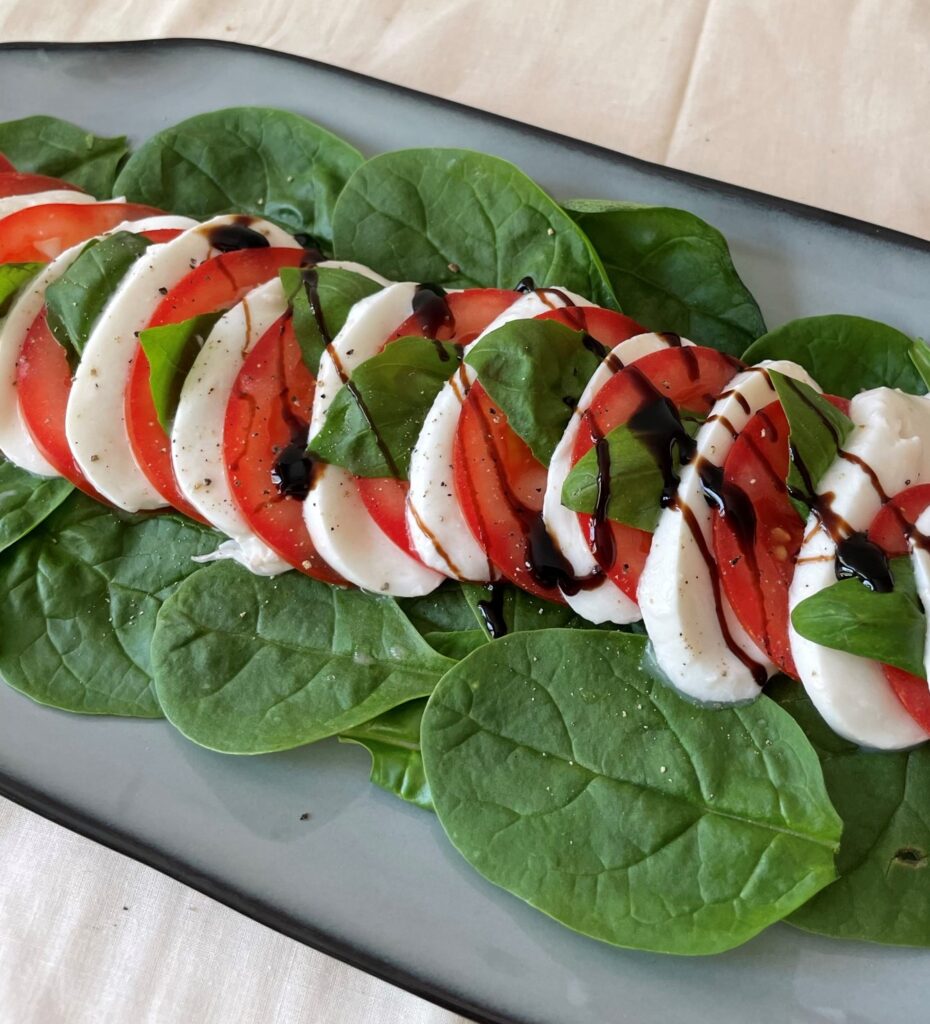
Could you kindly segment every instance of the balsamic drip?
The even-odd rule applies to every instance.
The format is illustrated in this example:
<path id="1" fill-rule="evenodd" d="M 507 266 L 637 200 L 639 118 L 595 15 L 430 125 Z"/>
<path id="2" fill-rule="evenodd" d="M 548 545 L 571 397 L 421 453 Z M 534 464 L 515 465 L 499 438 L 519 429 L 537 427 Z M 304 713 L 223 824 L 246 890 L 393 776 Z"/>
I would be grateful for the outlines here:
<path id="1" fill-rule="evenodd" d="M 878 593 L 888 593 L 894 589 L 894 581 L 887 557 L 881 548 L 860 531 L 855 531 L 836 544 L 835 571 L 838 580 L 857 578 L 869 589 Z"/>
<path id="2" fill-rule="evenodd" d="M 270 246 L 269 240 L 261 233 L 248 226 L 252 218 L 241 218 L 235 222 L 218 225 L 209 230 L 207 237 L 211 247 L 221 252 L 232 252 L 247 249 L 266 248 Z"/>
<path id="3" fill-rule="evenodd" d="M 589 524 L 588 542 L 597 565 L 605 571 L 613 565 L 616 557 L 616 547 L 613 532 L 607 519 L 607 510 L 609 505 L 611 492 L 611 462 L 609 444 L 589 413 L 585 413 L 585 419 L 594 448 L 597 466 L 595 506 Z"/>
<path id="4" fill-rule="evenodd" d="M 605 364 L 610 372 L 615 374 L 624 369 L 624 364 L 615 353 L 611 352 L 607 356 L 605 360 Z"/>
<path id="5" fill-rule="evenodd" d="M 477 607 L 487 631 L 492 639 L 497 639 L 506 635 L 509 631 L 504 615 L 503 603 L 506 591 L 504 586 L 500 583 L 491 583 L 487 588 L 489 592 L 489 598 L 477 602 Z"/>
<path id="6" fill-rule="evenodd" d="M 660 332 L 659 335 L 666 343 L 668 347 L 683 347 L 680 335 L 674 332 Z"/>
<path id="7" fill-rule="evenodd" d="M 293 237 L 305 251 L 303 262 L 304 266 L 314 265 L 325 259 L 325 257 L 318 240 L 308 233 L 295 233 Z"/>
<path id="8" fill-rule="evenodd" d="M 292 498 L 298 501 L 304 501 L 312 489 L 314 472 L 314 459 L 307 453 L 308 425 L 303 423 L 294 434 L 290 442 L 279 452 L 271 469 L 271 478 L 281 496 Z"/>
<path id="9" fill-rule="evenodd" d="M 513 290 L 522 294 L 528 294 L 536 290 L 536 286 L 534 278 L 531 276 L 525 276 L 518 281 Z"/>
<path id="10" fill-rule="evenodd" d="M 412 309 L 422 336 L 433 339 L 437 338 L 441 330 L 445 329 L 454 335 L 455 327 L 455 319 L 448 302 L 446 291 L 439 286 L 431 283 L 422 283 L 417 286 L 412 299 Z"/>
<path id="11" fill-rule="evenodd" d="M 608 347 L 585 331 L 582 336 L 582 345 L 589 351 L 599 359 L 603 360 L 609 356 L 610 351 Z"/>
<path id="12" fill-rule="evenodd" d="M 723 467 L 715 465 L 706 459 L 700 458 L 696 464 L 696 468 L 704 496 L 710 506 L 716 509 L 720 515 L 730 520 L 740 547 L 744 554 L 752 551 L 756 534 L 756 517 L 753 505 L 745 491 L 735 483 L 725 479 Z"/>
<path id="13" fill-rule="evenodd" d="M 667 507 L 677 491 L 679 480 L 676 470 L 674 456 L 677 448 L 680 463 L 685 464 L 693 457 L 695 446 L 694 440 L 688 435 L 681 422 L 679 411 L 672 401 L 660 393 L 648 379 L 641 375 L 642 381 L 648 385 L 649 393 L 643 403 L 630 419 L 627 426 L 650 452 L 663 477 L 663 488 L 660 507 Z"/>
<path id="14" fill-rule="evenodd" d="M 681 346 L 681 353 L 684 363 L 686 372 L 690 381 L 696 381 L 700 374 L 700 365 L 698 359 L 696 350 L 694 346 Z M 680 347 L 680 338 L 678 343 Z"/>
<path id="15" fill-rule="evenodd" d="M 305 293 L 324 346 L 330 347 L 332 338 L 327 327 L 319 295 L 319 278 L 318 273 L 314 266 L 306 266 L 301 268 L 301 277 Z"/>

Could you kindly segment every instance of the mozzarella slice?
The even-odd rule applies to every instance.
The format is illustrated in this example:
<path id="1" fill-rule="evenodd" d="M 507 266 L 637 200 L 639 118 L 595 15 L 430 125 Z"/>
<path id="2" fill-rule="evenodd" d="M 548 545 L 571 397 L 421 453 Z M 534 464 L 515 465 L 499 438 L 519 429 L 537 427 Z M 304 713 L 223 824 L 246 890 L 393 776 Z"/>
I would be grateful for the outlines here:
<path id="1" fill-rule="evenodd" d="M 472 534 L 455 495 L 453 480 L 453 456 L 454 442 L 461 408 L 468 391 L 476 379 L 475 371 L 463 362 L 456 373 L 438 394 L 428 414 L 411 456 L 409 476 L 410 484 L 407 507 L 407 524 L 408 532 L 419 557 L 436 571 L 461 580 L 486 582 L 497 576 L 486 554 Z M 531 292 L 520 296 L 502 313 L 466 348 L 466 352 L 486 335 L 513 320 L 533 318 L 551 309 L 568 305 L 591 306 L 591 301 L 561 289 L 554 288 Z"/>
<path id="2" fill-rule="evenodd" d="M 915 582 L 918 596 L 927 615 L 928 623 L 924 654 L 924 661 L 925 673 L 930 681 L 930 552 L 924 547 L 914 543 L 913 538 L 910 543 L 911 559 L 915 577 Z M 915 524 L 917 531 L 924 537 L 930 536 L 930 508 L 927 508 L 918 518 Z"/>
<path id="3" fill-rule="evenodd" d="M 64 252 L 42 269 L 23 291 L 0 324 L 0 448 L 7 459 L 23 469 L 41 476 L 56 476 L 56 472 L 39 451 L 28 430 L 20 410 L 16 387 L 17 360 L 29 330 L 44 305 L 46 289 L 70 267 L 88 242 L 82 241 Z M 172 228 L 187 229 L 196 223 L 192 219 L 173 216 L 157 216 L 121 225 L 113 230 L 139 231 Z"/>
<path id="4" fill-rule="evenodd" d="M 550 463 L 544 500 L 543 517 L 547 530 L 558 548 L 570 565 L 575 576 L 584 579 L 600 572 L 576 513 L 561 503 L 562 488 L 572 468 L 572 455 L 583 415 L 603 386 L 622 368 L 652 353 L 669 347 L 669 340 L 661 334 L 647 333 L 620 342 L 600 364 L 586 386 L 565 431 L 554 452 Z M 608 577 L 602 576 L 596 585 L 564 597 L 570 607 L 585 619 L 593 623 L 611 622 L 624 625 L 641 619 L 639 607 Z M 681 345 L 692 346 L 692 342 L 682 339 Z"/>
<path id="5" fill-rule="evenodd" d="M 0 219 L 27 208 L 49 204 L 84 204 L 93 203 L 97 201 L 93 196 L 72 190 L 60 189 L 0 198 Z"/>
<path id="6" fill-rule="evenodd" d="M 658 665 L 677 689 L 699 701 L 731 703 L 755 699 L 761 690 L 757 675 L 769 675 L 775 669 L 744 631 L 724 595 L 714 561 L 712 527 L 714 513 L 703 492 L 699 469 L 705 463 L 721 467 L 736 437 L 754 413 L 778 397 L 766 371 L 773 370 L 817 387 L 804 368 L 790 361 L 770 361 L 737 374 L 715 403 L 695 439 L 695 455 L 682 471 L 675 502 L 661 513 L 638 589 L 638 600 Z"/>
<path id="7" fill-rule="evenodd" d="M 889 685 L 878 662 L 822 646 L 801 637 L 792 627 L 789 632 L 792 652 L 801 680 L 822 717 L 838 734 L 864 746 L 881 749 L 903 749 L 928 739 L 927 735 L 907 713 Z M 856 426 L 844 445 L 845 451 L 862 460 L 876 475 L 884 493 L 891 496 L 930 475 L 930 401 L 883 387 L 858 395 L 850 403 L 849 415 Z M 854 530 L 866 531 L 883 503 L 868 473 L 855 463 L 839 457 L 818 484 L 818 494 L 833 494 L 829 507 Z M 789 592 L 789 604 L 791 611 L 803 600 L 834 584 L 836 543 L 815 514 L 811 515 Z"/>
<path id="8" fill-rule="evenodd" d="M 124 276 L 92 329 L 74 377 L 66 414 L 66 433 L 74 458 L 91 484 L 114 505 L 131 512 L 162 507 L 166 503 L 136 463 L 129 440 L 124 413 L 124 394 L 140 331 L 145 328 L 163 296 L 193 268 L 220 252 L 211 243 L 211 231 L 220 226 L 244 223 L 240 215 L 223 215 L 191 228 L 167 243 L 150 246 Z M 300 248 L 288 233 L 264 220 L 248 219 L 248 227 L 264 235 L 273 246 Z"/>

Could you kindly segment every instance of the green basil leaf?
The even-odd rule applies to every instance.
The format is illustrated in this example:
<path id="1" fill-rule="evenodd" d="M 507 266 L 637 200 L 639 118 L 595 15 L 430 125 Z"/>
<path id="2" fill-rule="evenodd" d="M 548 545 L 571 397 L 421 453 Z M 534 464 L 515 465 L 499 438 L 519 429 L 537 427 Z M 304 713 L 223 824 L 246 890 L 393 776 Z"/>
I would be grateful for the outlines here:
<path id="1" fill-rule="evenodd" d="M 96 322 L 126 273 L 150 244 L 142 237 L 123 230 L 100 239 L 89 242 L 78 257 L 65 272 L 46 289 L 46 302 L 48 325 L 56 339 L 68 353 L 73 364 L 79 359 Z"/>
<path id="2" fill-rule="evenodd" d="M 406 801 L 428 810 L 432 810 L 431 796 L 423 767 L 420 746 L 420 724 L 426 704 L 425 697 L 399 706 L 370 721 L 339 735 L 339 741 L 357 744 L 366 748 L 371 755 L 372 763 L 370 778 L 374 784 Z"/>
<path id="3" fill-rule="evenodd" d="M 304 363 L 314 376 L 318 373 L 320 359 L 328 343 L 343 328 L 349 312 L 356 303 L 380 290 L 381 286 L 366 276 L 342 269 L 322 267 L 305 270 L 298 268 L 283 268 L 279 273 L 287 300 L 293 312 L 294 331 L 301 349 Z"/>
<path id="4" fill-rule="evenodd" d="M 911 359 L 912 339 L 894 328 L 876 321 L 849 315 L 824 315 L 794 320 L 766 334 L 750 346 L 741 358 L 748 365 L 771 359 L 788 359 L 803 365 L 826 393 L 849 398 L 864 390 L 885 386 L 914 394 L 925 394 L 927 388 Z"/>
<path id="5" fill-rule="evenodd" d="M 409 149 L 380 155 L 366 162 L 353 174 L 338 200 L 334 217 L 335 250 L 338 258 L 359 260 L 394 280 L 428 281 L 455 287 L 513 287 L 522 276 L 532 276 L 537 284 L 566 287 L 602 305 L 617 309 L 617 303 L 597 254 L 576 224 L 547 194 L 512 164 L 499 158 L 459 148 Z"/>
<path id="6" fill-rule="evenodd" d="M 77 491 L 31 533 L 0 556 L 0 619 L 16 626 L 0 631 L 0 674 L 11 685 L 38 702 L 74 712 L 149 717 L 161 716 L 152 680 L 150 648 L 157 610 L 181 580 L 199 570 L 192 558 L 216 549 L 217 535 L 181 517 L 117 515 Z"/>
<path id="7" fill-rule="evenodd" d="M 921 339 L 917 339 L 912 343 L 908 353 L 911 360 L 925 386 L 930 389 L 930 346 Z"/>
<path id="8" fill-rule="evenodd" d="M 5 316 L 25 285 L 40 271 L 45 264 L 37 263 L 10 263 L 0 265 L 0 317 Z"/>
<path id="9" fill-rule="evenodd" d="M 588 236 L 602 260 L 623 311 L 650 330 L 673 331 L 700 344 L 736 355 L 767 329 L 757 304 L 735 269 L 726 240 L 720 232 L 690 212 L 671 208 L 600 200 L 574 200 L 563 204 Z"/>
<path id="10" fill-rule="evenodd" d="M 223 313 L 216 312 L 195 316 L 177 323 L 148 328 L 140 332 L 139 341 L 150 365 L 150 387 L 158 420 L 165 432 L 169 433 L 177 410 L 183 384 L 207 337 Z"/>
<path id="11" fill-rule="evenodd" d="M 446 673 L 430 699 L 420 727 L 422 752 L 435 810 L 452 843 L 482 875 L 572 928 L 616 945 L 681 954 L 708 954 L 735 947 L 797 908 L 836 877 L 833 860 L 841 824 L 829 801 L 816 755 L 794 720 L 765 697 L 748 706 L 711 710 L 687 703 L 648 669 L 645 638 L 610 632 L 553 630 L 515 634 L 481 648 Z"/>
<path id="12" fill-rule="evenodd" d="M 242 212 L 265 217 L 292 231 L 306 233 L 326 247 L 332 240 L 332 216 L 336 199 L 351 174 L 362 162 L 361 154 L 348 143 L 301 116 L 281 110 L 262 107 L 234 107 L 194 116 L 153 136 L 130 157 L 115 183 L 114 194 L 181 214 L 202 219 L 221 213 Z"/>
<path id="13" fill-rule="evenodd" d="M 916 946 L 930 946 L 930 822 L 926 811 L 930 803 L 930 747 L 926 744 L 908 751 L 890 752 L 865 750 L 835 735 L 825 724 L 800 685 L 784 677 L 770 683 L 769 694 L 800 724 L 819 755 L 829 796 L 844 822 L 837 864 L 840 878 L 798 909 L 787 921 L 805 930 L 839 938 Z"/>
<path id="14" fill-rule="evenodd" d="M 511 427 L 527 444 L 537 459 L 547 467 L 587 383 L 600 362 L 600 358 L 582 344 L 583 334 L 557 322 L 531 319 L 510 321 L 482 338 L 469 352 L 465 360 L 476 372 L 484 389 L 505 414 Z"/>
<path id="15" fill-rule="evenodd" d="M 454 663 L 429 647 L 393 600 L 364 592 L 338 589 L 293 572 L 275 578 L 257 577 L 233 562 L 215 562 L 190 578 L 162 608 L 151 645 L 158 696 L 166 716 L 185 736 L 204 746 L 229 753 L 259 753 L 290 748 L 347 731 L 396 706 L 430 693 L 441 674 Z"/>
<path id="16" fill-rule="evenodd" d="M 321 461 L 340 466 L 361 477 L 407 479 L 412 451 L 436 396 L 455 371 L 461 358 L 461 349 L 453 343 L 412 336 L 394 340 L 380 352 L 357 367 L 351 374 L 350 385 L 343 385 L 334 397 L 323 425 L 309 442 L 309 450 Z"/>
<path id="17" fill-rule="evenodd" d="M 889 560 L 895 589 L 886 593 L 876 592 L 855 578 L 841 580 L 800 602 L 791 614 L 792 624 L 801 636 L 820 645 L 895 666 L 922 678 L 926 678 L 924 660 L 927 620 L 918 598 L 910 559 L 906 556 Z"/>
<path id="18" fill-rule="evenodd" d="M 814 489 L 836 459 L 842 446 L 854 427 L 852 420 L 806 383 L 770 370 L 769 377 L 781 403 L 788 422 L 791 455 L 787 480 L 790 500 L 801 518 L 806 522 L 815 499 Z"/>
<path id="19" fill-rule="evenodd" d="M 0 458 L 0 552 L 28 534 L 45 519 L 66 499 L 73 489 L 69 482 L 59 477 L 49 478 L 36 476 Z"/>
<path id="20" fill-rule="evenodd" d="M 48 175 L 66 180 L 100 199 L 113 195 L 112 188 L 119 167 L 130 151 L 125 136 L 109 138 L 100 137 L 68 122 L 50 116 L 33 116 L 0 124 L 0 150 L 19 170 Z"/>

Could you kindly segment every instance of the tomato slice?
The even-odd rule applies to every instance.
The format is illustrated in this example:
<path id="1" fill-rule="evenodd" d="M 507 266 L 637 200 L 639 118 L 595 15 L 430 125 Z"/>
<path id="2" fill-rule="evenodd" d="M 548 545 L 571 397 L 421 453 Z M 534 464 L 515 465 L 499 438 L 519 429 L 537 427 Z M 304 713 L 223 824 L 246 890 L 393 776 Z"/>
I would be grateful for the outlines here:
<path id="1" fill-rule="evenodd" d="M 272 247 L 238 250 L 213 257 L 192 270 L 165 295 L 149 322 L 149 326 L 160 326 L 181 321 L 197 315 L 230 309 L 255 287 L 273 278 L 282 267 L 299 265 L 305 253 L 298 249 Z M 130 443 L 136 462 L 149 481 L 167 502 L 190 517 L 203 522 L 201 517 L 184 497 L 176 481 L 171 460 L 169 438 L 158 420 L 150 388 L 150 366 L 142 348 L 138 346 L 130 370 L 124 401 L 124 411 Z"/>
<path id="2" fill-rule="evenodd" d="M 5 171 L 0 168 L 0 198 L 23 195 L 55 190 L 83 191 L 76 186 L 60 179 L 44 175 L 9 170 Z"/>
<path id="3" fill-rule="evenodd" d="M 564 603 L 559 583 L 565 580 L 565 569 L 547 534 L 541 515 L 548 468 L 537 459 L 523 440 L 510 427 L 506 417 L 478 381 L 470 389 L 462 407 L 456 434 L 453 461 L 455 494 L 472 533 L 494 566 L 508 579 L 537 596 Z M 640 325 L 619 313 L 595 307 L 567 307 L 543 313 L 540 319 L 556 320 L 591 336 L 608 349 L 629 338 L 644 332 Z"/>
<path id="4" fill-rule="evenodd" d="M 2 153 L 0 153 L 0 172 L 6 173 L 7 172 L 15 172 L 16 168 L 8 158 Z"/>
<path id="5" fill-rule="evenodd" d="M 73 245 L 110 230 L 125 221 L 132 221 L 163 214 L 160 210 L 144 205 L 114 202 L 79 204 L 51 203 L 23 209 L 0 219 L 0 264 L 10 262 L 48 262 Z"/>

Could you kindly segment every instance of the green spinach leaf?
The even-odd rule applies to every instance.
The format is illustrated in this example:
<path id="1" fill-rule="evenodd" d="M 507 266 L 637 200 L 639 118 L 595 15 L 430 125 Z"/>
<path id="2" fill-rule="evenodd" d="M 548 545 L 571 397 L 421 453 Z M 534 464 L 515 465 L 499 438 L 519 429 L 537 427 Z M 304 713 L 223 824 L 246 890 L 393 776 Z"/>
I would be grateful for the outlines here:
<path id="1" fill-rule="evenodd" d="M 506 635 L 518 632 L 556 628 L 578 628 L 588 630 L 598 629 L 566 605 L 549 601 L 528 593 L 512 585 L 500 581 L 493 584 L 461 584 L 464 595 L 482 629 L 490 637 L 490 624 L 495 621 L 502 624 Z"/>
<path id="2" fill-rule="evenodd" d="M 140 147 L 125 164 L 114 186 L 114 194 L 200 219 L 227 212 L 243 212 L 267 218 L 294 232 L 306 233 L 326 247 L 332 240 L 332 214 L 337 197 L 351 174 L 363 162 L 360 153 L 348 143 L 299 115 L 266 107 L 235 107 L 198 115 L 157 133 Z"/>
<path id="3" fill-rule="evenodd" d="M 576 200 L 563 204 L 589 238 L 601 258 L 623 311 L 650 330 L 676 332 L 696 342 L 737 356 L 766 329 L 759 307 L 734 267 L 726 240 L 717 230 L 690 212 L 671 208 L 612 201 Z"/>
<path id="4" fill-rule="evenodd" d="M 30 281 L 44 265 L 40 263 L 9 263 L 0 265 L 0 317 L 5 316 L 25 285 Z"/>
<path id="5" fill-rule="evenodd" d="M 468 598 L 465 585 L 453 580 L 448 580 L 435 590 L 424 596 L 413 598 L 400 598 L 397 602 L 416 629 L 422 634 L 437 632 L 454 632 L 474 629 L 480 622 Z"/>
<path id="6" fill-rule="evenodd" d="M 921 339 L 916 339 L 912 343 L 908 354 L 925 386 L 930 388 L 930 345 Z"/>
<path id="7" fill-rule="evenodd" d="M 366 162 L 353 174 L 338 200 L 334 217 L 335 250 L 338 258 L 359 260 L 395 280 L 415 280 L 460 287 L 513 287 L 522 276 L 532 276 L 538 285 L 562 286 L 579 293 L 601 305 L 618 308 L 600 260 L 583 232 L 547 194 L 509 161 L 459 148 L 408 149 L 380 155 Z"/>
<path id="8" fill-rule="evenodd" d="M 261 753 L 293 747 L 347 731 L 400 704 L 428 694 L 452 661 L 436 653 L 411 625 L 395 601 L 363 592 L 338 589 L 293 572 L 275 578 L 257 577 L 233 562 L 216 562 L 189 579 L 161 609 L 152 645 L 152 658 L 158 696 L 166 716 L 185 736 L 204 746 L 229 753 Z"/>
<path id="9" fill-rule="evenodd" d="M 4 550 L 29 533 L 61 504 L 73 490 L 72 484 L 61 478 L 46 478 L 33 475 L 5 460 L 0 458 L 0 551 Z"/>

